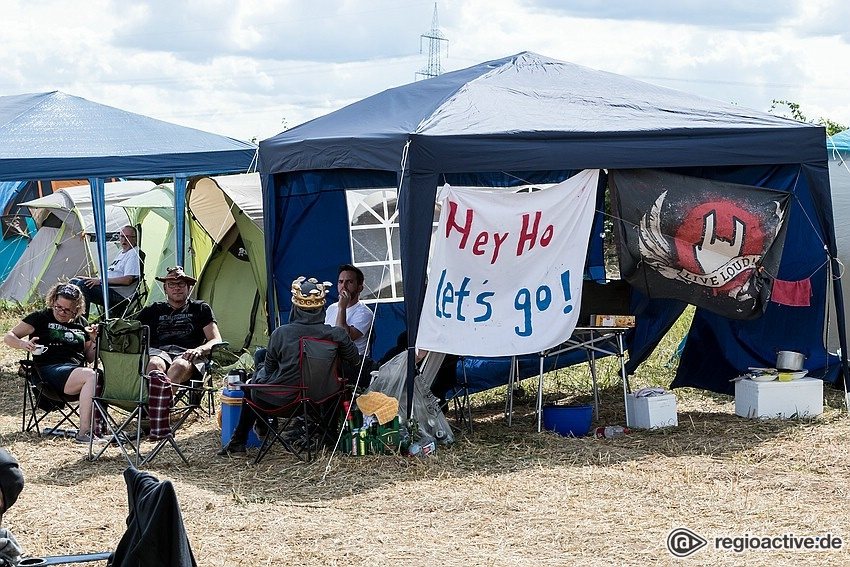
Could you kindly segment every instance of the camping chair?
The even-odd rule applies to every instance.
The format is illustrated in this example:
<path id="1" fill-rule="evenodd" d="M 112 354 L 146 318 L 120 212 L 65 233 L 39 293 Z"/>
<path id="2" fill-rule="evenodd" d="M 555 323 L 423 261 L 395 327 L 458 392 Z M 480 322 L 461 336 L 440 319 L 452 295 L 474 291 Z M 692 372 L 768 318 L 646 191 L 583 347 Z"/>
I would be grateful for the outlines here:
<path id="1" fill-rule="evenodd" d="M 300 350 L 299 361 L 300 380 L 297 386 L 287 386 L 271 384 L 239 384 L 245 390 L 250 390 L 252 395 L 258 393 L 278 399 L 278 404 L 269 407 L 268 403 L 247 397 L 246 402 L 260 420 L 270 423 L 254 462 L 258 464 L 276 442 L 303 462 L 310 462 L 322 446 L 333 442 L 338 419 L 338 414 L 345 391 L 345 380 L 338 375 L 338 346 L 336 342 L 308 337 L 302 337 L 299 346 Z M 279 420 L 268 421 L 272 418 L 284 418 Z M 301 455 L 306 452 L 306 459 Z"/>
<path id="2" fill-rule="evenodd" d="M 182 388 L 175 394 L 174 403 L 175 407 L 187 406 L 188 410 L 200 416 L 210 417 L 215 414 L 216 403 L 215 396 L 218 391 L 214 384 L 216 361 L 217 354 L 229 346 L 229 341 L 222 341 L 212 345 L 211 349 L 200 378 L 191 380 L 189 388 Z"/>
<path id="3" fill-rule="evenodd" d="M 459 361 L 462 371 L 462 377 L 447 395 L 454 408 L 455 419 L 458 425 L 458 429 L 466 429 L 469 434 L 473 433 L 472 409 L 471 405 L 470 394 L 471 383 L 467 375 L 465 356 L 460 356 Z"/>
<path id="4" fill-rule="evenodd" d="M 134 320 L 113 319 L 99 325 L 96 346 L 95 368 L 102 371 L 102 381 L 97 395 L 93 398 L 92 431 L 97 431 L 96 422 L 100 423 L 107 430 L 131 465 L 145 464 L 154 458 L 167 443 L 173 448 L 185 463 L 189 463 L 174 439 L 175 432 L 182 426 L 194 406 L 189 402 L 179 408 L 171 407 L 171 390 L 194 389 L 190 386 L 166 384 L 167 408 L 157 407 L 155 412 L 151 399 L 151 377 L 146 375 L 148 360 L 149 328 Z M 150 413 L 168 412 L 169 433 L 160 437 L 153 449 L 142 458 L 141 445 L 145 418 L 150 409 Z M 105 445 L 94 452 L 94 444 L 90 443 L 89 460 L 96 461 L 110 446 Z M 179 416 L 175 421 L 171 419 L 175 413 Z M 109 409 L 115 410 L 116 416 Z"/>
<path id="5" fill-rule="evenodd" d="M 114 305 L 110 306 L 110 314 L 113 318 L 130 319 L 140 311 L 145 306 L 149 293 L 149 289 L 145 277 L 145 270 L 144 266 L 146 253 L 139 248 L 140 268 L 140 274 L 135 291 L 130 295 Z M 136 228 L 139 238 L 141 236 L 140 225 Z"/>
<path id="6" fill-rule="evenodd" d="M 130 466 L 123 473 L 127 487 L 128 503 L 127 527 L 114 552 L 90 553 L 24 558 L 18 566 L 42 566 L 97 562 L 105 562 L 106 566 L 147 565 L 167 565 L 175 567 L 197 567 L 185 527 L 175 488 L 169 480 L 161 481 L 153 475 Z"/>
<path id="7" fill-rule="evenodd" d="M 28 354 L 27 359 L 20 360 L 18 373 L 24 380 L 24 387 L 22 421 L 22 432 L 29 432 L 33 430 L 40 436 L 42 432 L 61 435 L 76 434 L 79 429 L 78 395 L 69 395 L 59 392 L 42 380 L 37 367 Z M 59 420 L 51 427 L 42 427 L 42 421 L 52 414 L 58 414 Z"/>

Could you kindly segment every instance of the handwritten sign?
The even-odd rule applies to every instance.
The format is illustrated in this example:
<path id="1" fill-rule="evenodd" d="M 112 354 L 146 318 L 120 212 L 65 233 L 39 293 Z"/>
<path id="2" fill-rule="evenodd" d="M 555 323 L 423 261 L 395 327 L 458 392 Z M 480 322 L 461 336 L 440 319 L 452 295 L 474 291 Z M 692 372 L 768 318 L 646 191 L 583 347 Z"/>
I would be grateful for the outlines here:
<path id="1" fill-rule="evenodd" d="M 438 196 L 442 209 L 430 264 L 429 280 L 418 332 L 417 348 L 460 355 L 479 356 L 503 356 L 538 352 L 560 344 L 570 336 L 578 320 L 584 265 L 593 217 L 599 170 L 586 170 L 560 184 L 538 192 L 521 194 L 441 187 Z"/>

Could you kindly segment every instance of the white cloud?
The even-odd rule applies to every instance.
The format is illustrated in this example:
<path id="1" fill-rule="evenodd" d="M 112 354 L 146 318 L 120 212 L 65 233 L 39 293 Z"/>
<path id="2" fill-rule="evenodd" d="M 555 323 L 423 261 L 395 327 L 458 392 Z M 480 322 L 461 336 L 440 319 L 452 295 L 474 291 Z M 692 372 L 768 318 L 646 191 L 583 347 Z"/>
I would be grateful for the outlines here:
<path id="1" fill-rule="evenodd" d="M 427 63 L 428 43 L 419 37 L 430 29 L 434 4 L 432 0 L 281 0 L 264 2 L 223 0 L 150 0 L 146 1 L 96 0 L 80 4 L 55 0 L 9 2 L 4 12 L 4 41 L 0 43 L 0 59 L 5 63 L 0 94 L 59 90 L 135 112 L 242 139 L 263 138 L 380 91 L 413 81 Z M 444 70 L 453 70 L 526 50 L 765 111 L 773 98 L 796 101 L 811 120 L 824 116 L 850 126 L 850 76 L 841 66 L 850 56 L 846 26 L 850 5 L 839 0 L 783 0 L 765 8 L 763 4 L 725 0 L 713 3 L 678 0 L 652 1 L 460 0 L 438 4 L 440 29 L 450 42 L 442 46 Z"/>

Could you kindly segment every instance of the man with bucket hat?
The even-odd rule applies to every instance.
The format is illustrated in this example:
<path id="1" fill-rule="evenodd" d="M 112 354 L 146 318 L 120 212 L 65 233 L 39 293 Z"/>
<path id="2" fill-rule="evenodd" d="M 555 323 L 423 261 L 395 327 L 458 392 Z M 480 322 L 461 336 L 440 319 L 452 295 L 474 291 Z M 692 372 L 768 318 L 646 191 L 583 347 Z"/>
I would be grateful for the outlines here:
<path id="1" fill-rule="evenodd" d="M 190 299 L 192 288 L 197 280 L 185 273 L 182 266 L 168 268 L 166 276 L 154 278 L 162 283 L 166 296 L 166 301 L 152 303 L 141 310 L 137 317 L 140 322 L 150 328 L 150 342 L 148 372 L 158 370 L 166 373 L 173 383 L 184 383 L 197 374 L 201 375 L 214 344 L 223 342 L 211 307 L 204 301 Z"/>

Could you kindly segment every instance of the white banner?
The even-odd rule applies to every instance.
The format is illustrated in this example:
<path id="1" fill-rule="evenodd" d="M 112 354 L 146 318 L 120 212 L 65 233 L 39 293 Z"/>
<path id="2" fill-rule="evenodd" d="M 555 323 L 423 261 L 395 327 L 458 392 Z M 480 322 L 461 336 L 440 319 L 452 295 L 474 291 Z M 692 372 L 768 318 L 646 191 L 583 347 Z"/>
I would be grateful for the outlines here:
<path id="1" fill-rule="evenodd" d="M 430 264 L 429 279 L 418 332 L 417 348 L 460 355 L 477 356 L 503 356 L 539 352 L 562 343 L 572 334 L 578 320 L 584 266 L 593 217 L 599 170 L 584 170 L 579 174 L 551 188 L 531 193 L 488 192 L 442 186 L 438 194 L 442 209 Z"/>

